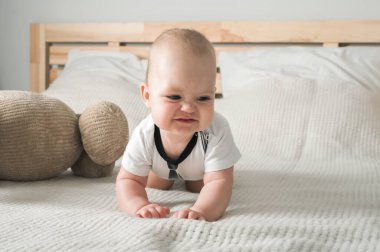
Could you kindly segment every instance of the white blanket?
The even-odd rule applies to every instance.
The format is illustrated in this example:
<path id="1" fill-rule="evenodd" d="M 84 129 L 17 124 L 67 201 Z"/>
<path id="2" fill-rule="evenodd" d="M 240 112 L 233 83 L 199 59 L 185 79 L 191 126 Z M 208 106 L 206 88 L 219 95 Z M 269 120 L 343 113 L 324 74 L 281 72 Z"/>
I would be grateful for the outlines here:
<path id="1" fill-rule="evenodd" d="M 275 80 L 258 83 L 255 87 L 236 96 L 217 101 L 217 109 L 229 119 L 237 143 L 242 153 L 242 159 L 236 164 L 233 197 L 224 217 L 215 223 L 176 219 L 140 219 L 132 217 L 118 211 L 115 195 L 115 178 L 119 165 L 111 177 L 96 179 L 77 178 L 69 172 L 50 180 L 25 183 L 0 181 L 0 251 L 315 251 L 380 251 L 380 129 L 376 128 L 378 117 L 370 117 L 377 112 L 361 99 L 367 96 L 366 92 L 341 87 L 341 84 L 312 81 L 286 79 L 281 81 Z M 149 198 L 153 201 L 170 207 L 172 212 L 192 205 L 198 195 L 186 192 L 183 184 L 177 182 L 171 191 L 147 189 Z M 100 99 L 107 91 L 102 91 L 87 99 Z M 52 88 L 48 94 L 62 97 L 66 95 L 62 90 L 56 94 Z M 72 105 L 76 104 L 90 102 L 84 99 L 71 101 Z"/>

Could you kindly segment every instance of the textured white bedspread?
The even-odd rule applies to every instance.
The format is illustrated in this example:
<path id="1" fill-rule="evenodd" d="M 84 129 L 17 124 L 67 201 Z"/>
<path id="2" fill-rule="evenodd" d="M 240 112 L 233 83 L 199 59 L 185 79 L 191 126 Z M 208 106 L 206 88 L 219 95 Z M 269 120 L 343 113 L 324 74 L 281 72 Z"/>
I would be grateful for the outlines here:
<path id="1" fill-rule="evenodd" d="M 51 180 L 25 183 L 0 181 L 0 251 L 380 251 L 380 141 L 380 131 L 369 115 L 374 112 L 365 113 L 356 107 L 348 108 L 344 101 L 365 106 L 355 102 L 366 95 L 340 91 L 337 98 L 331 90 L 324 92 L 319 82 L 286 80 L 279 84 L 271 81 L 258 86 L 251 92 L 244 92 L 238 97 L 233 97 L 217 102 L 217 109 L 229 119 L 237 143 L 242 153 L 242 159 L 236 164 L 233 197 L 225 215 L 222 219 L 214 223 L 170 218 L 166 219 L 138 219 L 119 212 L 115 197 L 115 178 L 118 165 L 112 177 L 97 179 L 78 178 L 68 172 Z M 185 192 L 183 184 L 177 182 L 171 191 L 147 189 L 150 199 L 154 202 L 169 206 L 173 212 L 184 207 L 189 207 L 197 199 L 197 194 Z M 330 117 L 328 112 L 342 108 L 338 114 Z M 348 131 L 345 136 L 337 134 Z M 371 137 L 366 136 L 371 130 Z M 54 95 L 54 89 L 49 94 Z"/>

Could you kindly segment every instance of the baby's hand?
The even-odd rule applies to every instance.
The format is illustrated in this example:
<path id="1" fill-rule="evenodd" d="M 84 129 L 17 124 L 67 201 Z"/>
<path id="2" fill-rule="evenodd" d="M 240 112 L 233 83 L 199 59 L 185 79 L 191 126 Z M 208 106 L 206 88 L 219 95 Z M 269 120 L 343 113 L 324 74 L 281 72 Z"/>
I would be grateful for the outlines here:
<path id="1" fill-rule="evenodd" d="M 188 219 L 199 220 L 206 220 L 204 216 L 200 213 L 194 210 L 190 209 L 182 209 L 178 211 L 173 215 L 173 217 L 178 218 Z"/>
<path id="2" fill-rule="evenodd" d="M 156 204 L 149 204 L 141 208 L 135 213 L 136 217 L 143 218 L 165 218 L 170 213 L 170 209 L 169 208 L 160 206 Z"/>

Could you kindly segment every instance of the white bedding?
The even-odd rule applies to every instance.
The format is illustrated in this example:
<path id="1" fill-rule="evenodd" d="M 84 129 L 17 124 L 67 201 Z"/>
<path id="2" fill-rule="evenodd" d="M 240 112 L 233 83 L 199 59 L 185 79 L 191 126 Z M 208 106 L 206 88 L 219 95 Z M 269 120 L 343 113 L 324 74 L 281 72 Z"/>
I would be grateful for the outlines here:
<path id="1" fill-rule="evenodd" d="M 257 80 L 273 77 L 298 77 L 325 80 L 341 80 L 354 83 L 358 86 L 367 88 L 369 90 L 380 90 L 380 51 L 380 47 L 376 46 L 349 46 L 334 48 L 298 46 L 283 46 L 272 48 L 263 48 L 245 51 L 229 51 L 221 52 L 219 57 L 220 69 L 222 77 L 223 94 L 225 97 L 248 85 Z"/>
<path id="2" fill-rule="evenodd" d="M 229 119 L 234 136 L 242 154 L 242 159 L 236 164 L 233 197 L 225 215 L 221 220 L 214 223 L 170 218 L 166 219 L 140 219 L 118 212 L 114 189 L 118 165 L 111 177 L 96 179 L 77 178 L 69 172 L 50 180 L 26 183 L 0 181 L 0 251 L 7 251 L 380 251 L 380 136 L 379 117 L 371 103 L 372 94 L 354 87 L 343 87 L 343 82 L 318 81 L 290 78 L 260 81 L 251 89 L 247 89 L 233 96 L 217 101 L 216 108 Z M 182 183 L 177 183 L 171 191 L 147 189 L 150 200 L 170 207 L 172 211 L 189 206 L 196 200 L 197 194 L 186 192 Z M 104 87 L 83 99 L 74 99 L 63 90 L 57 91 L 52 88 L 47 94 L 59 96 L 78 110 L 88 104 L 109 94 Z M 140 111 L 128 111 L 130 118 L 138 118 Z M 75 93 L 79 87 L 68 87 L 68 93 Z"/>

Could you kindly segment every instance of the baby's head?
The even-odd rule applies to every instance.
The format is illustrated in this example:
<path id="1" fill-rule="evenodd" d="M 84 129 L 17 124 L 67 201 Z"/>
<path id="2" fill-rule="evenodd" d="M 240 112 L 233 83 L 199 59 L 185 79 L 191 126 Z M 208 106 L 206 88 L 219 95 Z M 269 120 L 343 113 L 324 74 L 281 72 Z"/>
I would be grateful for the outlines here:
<path id="1" fill-rule="evenodd" d="M 158 37 L 152 45 L 150 53 L 146 82 L 141 84 L 141 93 L 146 104 L 151 110 L 152 116 L 155 123 L 161 130 L 172 133 L 189 134 L 206 129 L 211 123 L 213 117 L 214 109 L 215 82 L 216 76 L 216 59 L 213 47 L 209 41 L 200 33 L 196 31 L 187 29 L 173 29 L 165 32 Z"/>

